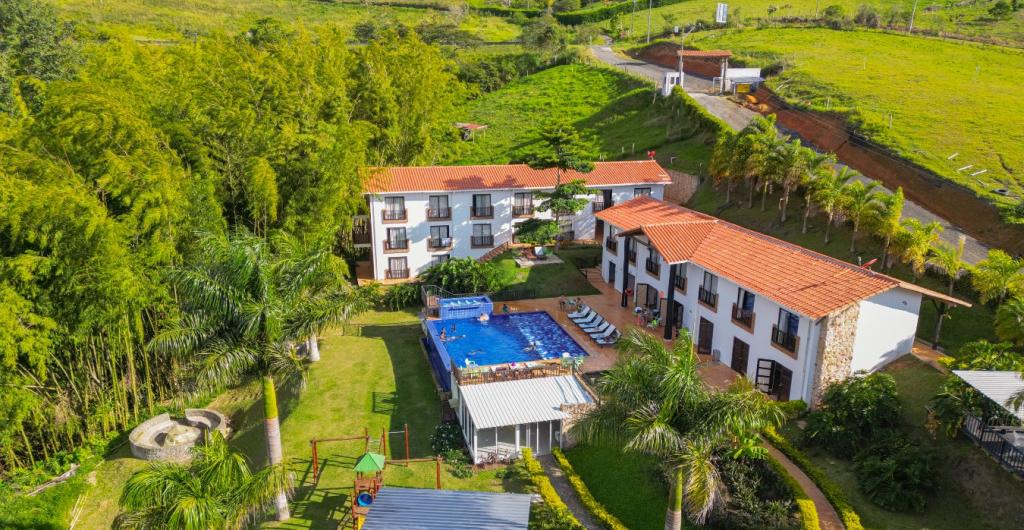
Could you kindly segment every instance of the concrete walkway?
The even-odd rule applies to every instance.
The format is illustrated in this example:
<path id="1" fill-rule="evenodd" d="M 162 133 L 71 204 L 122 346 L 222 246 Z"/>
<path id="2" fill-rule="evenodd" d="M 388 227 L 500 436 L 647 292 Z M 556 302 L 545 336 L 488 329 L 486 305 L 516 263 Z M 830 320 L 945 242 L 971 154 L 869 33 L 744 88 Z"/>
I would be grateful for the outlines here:
<path id="1" fill-rule="evenodd" d="M 841 530 L 845 528 L 837 512 L 814 482 L 795 464 L 776 448 L 765 441 L 764 445 L 767 449 L 770 456 L 778 461 L 802 487 L 809 498 L 814 502 L 818 515 L 821 530 Z"/>
<path id="2" fill-rule="evenodd" d="M 544 455 L 537 458 L 540 464 L 550 479 L 552 484 L 562 501 L 566 504 L 570 511 L 583 526 L 589 530 L 602 530 L 603 528 L 584 506 L 558 464 L 552 455 Z"/>

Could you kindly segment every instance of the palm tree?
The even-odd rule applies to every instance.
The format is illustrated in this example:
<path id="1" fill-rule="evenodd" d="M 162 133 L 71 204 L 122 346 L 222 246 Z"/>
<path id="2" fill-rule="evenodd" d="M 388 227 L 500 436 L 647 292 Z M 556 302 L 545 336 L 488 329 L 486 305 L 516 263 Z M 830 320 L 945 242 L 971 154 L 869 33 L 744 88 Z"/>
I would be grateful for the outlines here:
<path id="1" fill-rule="evenodd" d="M 193 448 L 193 459 L 187 463 L 155 462 L 130 476 L 123 489 L 119 503 L 122 511 L 115 520 L 113 527 L 120 530 L 151 529 L 178 530 L 234 530 L 245 528 L 249 522 L 254 522 L 273 501 L 280 491 L 289 487 L 288 475 L 282 465 L 268 466 L 253 474 L 245 455 L 229 448 L 220 433 L 215 431 L 208 436 L 207 444 Z"/>
<path id="2" fill-rule="evenodd" d="M 898 187 L 892 194 L 884 195 L 879 200 L 880 206 L 872 224 L 872 228 L 875 235 L 880 237 L 884 240 L 883 251 L 883 267 L 888 268 L 890 264 L 889 254 L 891 242 L 904 230 L 901 221 L 903 207 L 905 200 L 902 187 Z"/>
<path id="3" fill-rule="evenodd" d="M 843 202 L 845 186 L 850 177 L 848 168 L 844 167 L 837 173 L 832 173 L 821 177 L 816 181 L 810 197 L 820 209 L 825 212 L 827 219 L 825 234 L 825 243 L 829 244 L 831 237 L 831 229 L 836 213 L 838 213 Z"/>
<path id="4" fill-rule="evenodd" d="M 936 243 L 931 250 L 931 255 L 926 261 L 926 263 L 942 270 L 949 280 L 947 291 L 949 295 L 952 295 L 957 281 L 967 265 L 963 259 L 966 240 L 966 236 L 960 234 L 956 246 L 942 242 Z"/>
<path id="5" fill-rule="evenodd" d="M 689 331 L 681 330 L 672 348 L 668 349 L 662 339 L 633 327 L 619 342 L 620 360 L 598 383 L 599 405 L 585 414 L 573 427 L 571 432 L 576 439 L 585 442 L 613 441 L 622 443 L 625 450 L 653 455 L 665 463 L 673 485 L 666 517 L 665 529 L 681 529 L 683 508 L 692 521 L 703 524 L 718 500 L 722 487 L 717 465 L 722 449 L 736 445 L 744 447 L 766 427 L 779 424 L 783 418 L 780 409 L 762 393 L 743 380 L 728 391 L 714 391 L 702 381 L 697 370 L 697 361 Z"/>
<path id="6" fill-rule="evenodd" d="M 1011 342 L 1019 346 L 1024 345 L 1024 297 L 1014 297 L 1001 304 L 996 313 L 995 320 L 995 329 L 997 337 L 1003 341 Z"/>
<path id="7" fill-rule="evenodd" d="M 897 254 L 903 262 L 911 266 L 914 278 L 918 279 L 923 273 L 928 254 L 934 245 L 943 229 L 940 223 L 935 221 L 924 224 L 915 218 L 909 218 L 902 221 L 904 230 L 900 232 L 894 243 L 897 248 Z"/>
<path id="8" fill-rule="evenodd" d="M 730 131 L 720 131 L 716 139 L 716 143 L 711 157 L 709 163 L 709 173 L 715 181 L 716 185 L 723 183 L 726 185 L 726 191 L 725 204 L 729 203 L 731 199 L 731 193 L 736 180 L 731 170 L 732 159 L 735 153 L 735 135 Z"/>
<path id="9" fill-rule="evenodd" d="M 306 339 L 316 331 L 342 322 L 362 305 L 356 293 L 342 284 L 327 285 L 325 279 L 335 267 L 329 248 L 325 245 L 298 250 L 293 240 L 279 234 L 268 240 L 240 230 L 229 237 L 205 235 L 198 242 L 199 255 L 194 265 L 173 271 L 172 279 L 180 298 L 180 315 L 150 343 L 152 348 L 193 361 L 192 380 L 197 392 L 237 383 L 251 374 L 261 377 L 265 418 L 264 424 L 269 462 L 276 466 L 283 461 L 275 378 L 300 383 L 304 376 L 305 362 L 296 355 L 293 345 Z M 278 520 L 290 517 L 285 490 L 281 490 L 275 500 Z"/>
<path id="10" fill-rule="evenodd" d="M 983 304 L 993 300 L 1001 302 L 1011 293 L 1016 294 L 1024 292 L 1024 259 L 1015 259 L 1005 252 L 998 249 L 990 249 L 986 258 L 975 265 L 971 278 L 973 287 L 979 294 L 980 300 Z"/>
<path id="11" fill-rule="evenodd" d="M 779 150 L 788 144 L 788 138 L 780 138 L 776 135 L 767 135 L 763 138 L 764 146 L 767 152 L 764 157 L 763 168 L 760 177 L 759 185 L 762 189 L 762 194 L 761 211 L 766 212 L 767 198 L 773 184 L 777 183 L 782 184 L 786 177 L 787 167 L 786 165 L 787 161 L 779 158 L 777 154 Z"/>
<path id="12" fill-rule="evenodd" d="M 855 179 L 844 186 L 841 208 L 844 214 L 852 223 L 852 231 L 850 253 L 855 253 L 857 236 L 863 221 L 872 219 L 879 206 L 878 197 L 878 190 L 879 186 L 877 182 L 871 181 L 866 183 L 860 179 Z"/>

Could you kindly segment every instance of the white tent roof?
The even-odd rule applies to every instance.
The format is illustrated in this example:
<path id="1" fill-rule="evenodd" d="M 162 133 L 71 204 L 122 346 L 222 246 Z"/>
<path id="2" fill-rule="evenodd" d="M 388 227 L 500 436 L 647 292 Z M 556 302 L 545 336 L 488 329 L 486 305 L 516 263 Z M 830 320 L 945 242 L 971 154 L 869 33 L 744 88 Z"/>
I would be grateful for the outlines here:
<path id="1" fill-rule="evenodd" d="M 562 404 L 582 404 L 593 403 L 593 398 L 581 384 L 573 376 L 557 376 L 511 381 L 460 386 L 459 390 L 476 428 L 490 428 L 536 422 L 566 419 L 569 416 L 560 410 Z"/>
<path id="2" fill-rule="evenodd" d="M 1013 371 L 972 371 L 954 370 L 953 372 L 971 386 L 1023 421 L 1024 421 L 1024 407 L 1013 410 L 1007 405 L 1007 401 L 1016 393 L 1024 389 L 1024 380 L 1019 372 Z"/>

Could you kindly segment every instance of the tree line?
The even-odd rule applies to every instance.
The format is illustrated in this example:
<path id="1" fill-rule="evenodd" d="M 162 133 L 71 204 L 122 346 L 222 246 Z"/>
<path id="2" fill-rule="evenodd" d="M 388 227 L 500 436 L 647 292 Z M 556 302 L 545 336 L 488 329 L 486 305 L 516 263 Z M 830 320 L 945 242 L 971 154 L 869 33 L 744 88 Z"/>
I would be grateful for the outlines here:
<path id="1" fill-rule="evenodd" d="M 448 59 L 413 33 L 349 48 L 341 31 L 328 25 L 309 30 L 292 30 L 272 20 L 261 20 L 241 34 L 205 36 L 178 46 L 148 45 L 125 39 L 83 42 L 43 4 L 33 0 L 16 0 L 0 5 L 0 382 L 0 475 L 7 477 L 29 468 L 52 474 L 80 448 L 100 449 L 107 440 L 161 407 L 193 400 L 240 375 L 283 370 L 300 342 L 318 331 L 308 323 L 334 319 L 328 303 L 307 307 L 306 324 L 287 322 L 276 312 L 295 292 L 267 292 L 266 278 L 279 278 L 305 259 L 343 250 L 352 216 L 362 208 L 362 168 L 383 165 L 430 164 L 449 157 L 456 137 L 449 118 L 464 89 Z M 218 365 L 206 349 L 218 338 L 246 344 L 262 336 L 264 350 Z M 218 272 L 274 299 L 250 302 L 239 289 L 230 298 L 208 281 L 206 296 L 194 282 Z M 269 312 L 234 338 L 222 333 L 228 319 L 253 318 L 256 305 Z M 319 284 L 315 292 L 338 304 L 341 295 Z M 329 261 L 338 277 L 345 276 L 344 263 L 335 256 Z M 273 361 L 268 342 L 286 350 Z M 242 259 L 263 256 L 247 269 Z M 165 339 L 177 329 L 178 343 Z"/>

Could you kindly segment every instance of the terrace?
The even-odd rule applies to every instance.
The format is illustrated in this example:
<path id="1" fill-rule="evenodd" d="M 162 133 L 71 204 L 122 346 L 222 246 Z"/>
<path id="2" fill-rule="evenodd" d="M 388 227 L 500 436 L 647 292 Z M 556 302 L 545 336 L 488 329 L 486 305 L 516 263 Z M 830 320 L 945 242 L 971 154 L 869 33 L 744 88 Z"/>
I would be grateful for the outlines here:
<path id="1" fill-rule="evenodd" d="M 953 373 L 1001 408 L 1001 413 L 989 418 L 981 418 L 974 416 L 966 416 L 963 431 L 968 438 L 985 451 L 1003 467 L 1023 479 L 1024 477 L 1024 407 L 1011 408 L 1010 402 L 1014 394 L 1024 390 L 1024 380 L 1017 371 L 978 371 L 956 370 Z"/>

